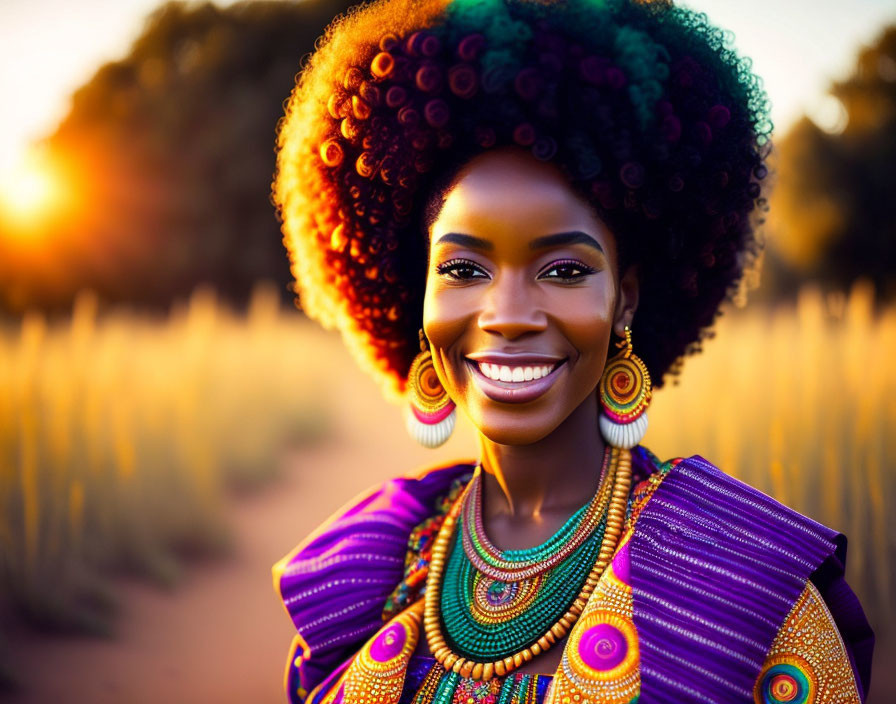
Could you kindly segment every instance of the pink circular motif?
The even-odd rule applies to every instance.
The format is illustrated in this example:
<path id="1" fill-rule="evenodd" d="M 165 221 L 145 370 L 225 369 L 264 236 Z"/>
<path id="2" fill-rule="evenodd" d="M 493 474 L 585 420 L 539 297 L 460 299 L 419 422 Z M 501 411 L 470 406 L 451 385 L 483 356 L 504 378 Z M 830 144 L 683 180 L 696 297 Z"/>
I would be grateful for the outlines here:
<path id="1" fill-rule="evenodd" d="M 628 650 L 628 645 L 624 634 L 615 626 L 605 623 L 601 623 L 590 628 L 585 632 L 580 640 L 578 648 L 581 659 L 589 667 L 598 671 L 606 671 L 615 668 L 624 661 Z"/>
<path id="2" fill-rule="evenodd" d="M 400 624 L 394 624 L 382 631 L 370 647 L 370 655 L 372 659 L 378 662 L 386 662 L 392 659 L 401 653 L 407 639 L 405 628 Z"/>

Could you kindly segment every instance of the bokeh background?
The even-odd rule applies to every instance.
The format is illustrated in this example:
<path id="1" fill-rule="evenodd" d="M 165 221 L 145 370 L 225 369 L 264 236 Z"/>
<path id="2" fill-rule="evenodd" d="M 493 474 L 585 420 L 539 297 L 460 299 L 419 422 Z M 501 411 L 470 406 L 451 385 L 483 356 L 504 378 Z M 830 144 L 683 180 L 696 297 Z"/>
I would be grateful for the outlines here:
<path id="1" fill-rule="evenodd" d="M 374 482 L 439 461 L 476 456 L 472 429 L 462 421 L 449 444 L 434 452 L 417 447 L 403 432 L 401 415 L 353 365 L 337 337 L 310 324 L 293 305 L 287 262 L 269 195 L 274 162 L 274 129 L 302 61 L 329 20 L 354 3 L 330 1 L 158 4 L 152 0 L 1 0 L 0 10 L 0 697 L 19 702 L 278 702 L 291 626 L 270 586 L 270 566 L 339 505 Z M 896 702 L 894 599 L 896 413 L 896 8 L 891 0 L 693 0 L 686 3 L 732 31 L 734 47 L 751 57 L 771 97 L 775 125 L 774 190 L 768 202 L 763 269 L 750 275 L 748 295 L 726 311 L 703 353 L 686 364 L 680 382 L 656 394 L 646 444 L 663 458 L 700 453 L 733 474 L 850 536 L 849 576 L 879 636 L 871 703 Z"/>

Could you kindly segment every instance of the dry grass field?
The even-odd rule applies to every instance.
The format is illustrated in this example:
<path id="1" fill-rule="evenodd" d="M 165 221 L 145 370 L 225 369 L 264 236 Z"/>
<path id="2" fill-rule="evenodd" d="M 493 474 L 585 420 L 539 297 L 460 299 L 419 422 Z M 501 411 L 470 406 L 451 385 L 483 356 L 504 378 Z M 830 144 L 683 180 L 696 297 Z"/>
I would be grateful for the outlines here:
<path id="1" fill-rule="evenodd" d="M 276 292 L 261 288 L 245 316 L 235 316 L 204 292 L 163 320 L 123 313 L 98 316 L 92 297 L 81 297 L 70 320 L 55 325 L 33 316 L 0 332 L 0 598 L 34 623 L 57 628 L 103 632 L 110 627 L 115 582 L 109 576 L 126 572 L 174 584 L 184 557 L 228 550 L 228 492 L 269 480 L 284 447 L 327 436 L 333 419 L 332 381 L 344 373 L 347 358 L 337 339 L 278 306 Z M 896 427 L 896 306 L 874 312 L 871 291 L 859 286 L 847 296 L 830 298 L 806 289 L 796 306 L 728 311 L 704 353 L 687 361 L 679 385 L 670 384 L 654 396 L 646 445 L 662 458 L 698 453 L 751 484 L 850 537 L 849 576 L 880 636 L 886 635 L 892 616 L 894 532 L 888 519 L 895 505 Z M 378 427 L 399 418 L 366 411 L 362 421 Z M 342 486 L 332 488 L 334 506 L 313 507 L 327 512 L 349 497 Z M 393 437 L 368 427 L 365 436 Z M 350 444 L 342 430 L 337 442 Z"/>
<path id="2" fill-rule="evenodd" d="M 327 414 L 320 373 L 330 339 L 296 315 L 281 312 L 276 291 L 259 287 L 245 316 L 236 317 L 203 290 L 165 319 L 154 320 L 129 314 L 97 315 L 95 298 L 85 294 L 77 302 L 70 321 L 50 326 L 41 316 L 27 316 L 18 327 L 0 332 L 0 597 L 34 624 L 51 629 L 103 632 L 109 630 L 114 601 L 107 578 L 110 573 L 139 574 L 164 585 L 175 583 L 183 556 L 215 554 L 227 550 L 229 535 L 223 500 L 226 490 L 250 487 L 271 478 L 280 448 L 325 433 Z"/>

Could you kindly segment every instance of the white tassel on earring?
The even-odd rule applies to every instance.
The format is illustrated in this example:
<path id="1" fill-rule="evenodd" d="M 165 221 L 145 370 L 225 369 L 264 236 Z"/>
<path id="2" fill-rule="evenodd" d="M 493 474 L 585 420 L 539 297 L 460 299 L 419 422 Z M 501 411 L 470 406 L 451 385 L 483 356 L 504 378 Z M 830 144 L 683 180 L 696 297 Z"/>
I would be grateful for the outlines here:
<path id="1" fill-rule="evenodd" d="M 640 443 L 644 436 L 648 426 L 647 415 L 644 411 L 637 419 L 623 424 L 617 423 L 601 412 L 599 418 L 599 426 L 604 440 L 612 446 L 624 449 L 631 449 Z"/>
<path id="2" fill-rule="evenodd" d="M 452 402 L 448 413 L 440 420 L 433 422 L 431 418 L 424 420 L 418 418 L 419 411 L 412 406 L 406 407 L 405 417 L 406 427 L 410 435 L 422 445 L 428 448 L 435 448 L 445 443 L 453 431 L 456 420 L 456 410 Z"/>

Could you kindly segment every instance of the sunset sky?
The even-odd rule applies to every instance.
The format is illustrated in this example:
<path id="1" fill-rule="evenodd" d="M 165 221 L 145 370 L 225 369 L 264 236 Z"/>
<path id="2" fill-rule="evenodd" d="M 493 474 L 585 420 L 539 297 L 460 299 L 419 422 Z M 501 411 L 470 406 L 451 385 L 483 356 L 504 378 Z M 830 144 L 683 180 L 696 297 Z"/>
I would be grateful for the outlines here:
<path id="1" fill-rule="evenodd" d="M 1 0 L 0 5 L 0 92 L 5 107 L 0 112 L 0 179 L 21 161 L 31 141 L 49 133 L 67 110 L 70 93 L 86 81 L 103 62 L 122 57 L 141 30 L 146 17 L 159 3 L 151 0 Z M 804 111 L 808 111 L 821 123 L 835 125 L 838 105 L 822 98 L 831 79 L 845 76 L 860 45 L 874 40 L 886 22 L 896 22 L 896 1 L 887 0 L 690 0 L 686 5 L 707 13 L 713 22 L 735 32 L 737 50 L 753 58 L 755 70 L 763 77 L 773 104 L 773 118 L 779 135 Z"/>

